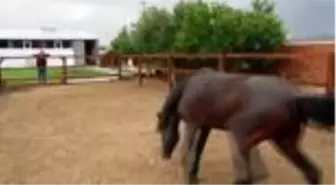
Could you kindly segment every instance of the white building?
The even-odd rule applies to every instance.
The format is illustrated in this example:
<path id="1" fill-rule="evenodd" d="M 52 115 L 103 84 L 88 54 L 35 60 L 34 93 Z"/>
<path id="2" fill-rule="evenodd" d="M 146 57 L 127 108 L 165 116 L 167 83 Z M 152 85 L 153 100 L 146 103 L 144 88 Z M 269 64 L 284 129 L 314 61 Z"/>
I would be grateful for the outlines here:
<path id="1" fill-rule="evenodd" d="M 81 31 L 43 27 L 39 29 L 20 29 L 16 30 L 0 29 L 0 57 L 13 57 L 30 56 L 39 52 L 42 46 L 43 50 L 52 56 L 58 56 L 62 55 L 67 56 L 82 56 L 87 55 L 94 56 L 98 54 L 98 37 L 89 33 Z M 35 66 L 35 62 L 34 58 L 17 58 L 13 59 L 5 59 L 0 66 L 4 67 L 30 67 Z M 80 58 L 69 57 L 67 60 L 67 65 L 72 65 L 95 64 L 97 61 Z M 48 66 L 59 66 L 63 63 L 60 58 L 48 58 Z"/>

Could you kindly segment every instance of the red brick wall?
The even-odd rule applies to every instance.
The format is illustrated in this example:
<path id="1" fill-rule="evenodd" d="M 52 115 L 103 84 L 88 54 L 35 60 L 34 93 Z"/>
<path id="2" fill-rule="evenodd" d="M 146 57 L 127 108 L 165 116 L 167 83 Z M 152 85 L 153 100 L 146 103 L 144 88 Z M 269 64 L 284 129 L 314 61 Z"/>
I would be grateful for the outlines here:
<path id="1" fill-rule="evenodd" d="M 331 58 L 331 54 L 334 53 L 334 43 L 325 43 L 323 44 L 313 43 L 311 44 L 298 44 L 294 45 L 294 44 L 286 46 L 283 51 L 285 51 L 298 54 L 298 59 L 294 60 L 285 61 L 281 68 L 282 73 L 289 78 L 299 82 L 306 83 L 313 85 L 321 85 L 325 86 L 327 82 L 327 73 L 330 72 L 330 67 L 328 70 L 328 63 Z"/>

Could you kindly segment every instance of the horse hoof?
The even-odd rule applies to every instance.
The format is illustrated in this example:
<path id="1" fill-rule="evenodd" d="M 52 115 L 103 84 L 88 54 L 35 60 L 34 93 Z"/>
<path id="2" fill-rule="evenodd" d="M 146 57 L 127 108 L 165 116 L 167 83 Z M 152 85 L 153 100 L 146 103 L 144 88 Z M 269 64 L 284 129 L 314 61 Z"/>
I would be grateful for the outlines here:
<path id="1" fill-rule="evenodd" d="M 200 179 L 195 177 L 196 178 L 189 177 L 191 178 L 187 178 L 185 181 L 185 184 L 192 184 L 196 185 L 200 183 Z"/>
<path id="2" fill-rule="evenodd" d="M 239 180 L 237 180 L 232 184 L 252 184 L 252 180 L 248 179 L 243 179 Z"/>
<path id="3" fill-rule="evenodd" d="M 253 183 L 262 181 L 268 178 L 269 175 L 267 174 L 258 174 L 260 175 L 256 175 L 253 179 Z"/>
<path id="4" fill-rule="evenodd" d="M 188 184 L 197 185 L 199 184 L 199 180 L 192 180 L 191 182 L 190 180 Z"/>

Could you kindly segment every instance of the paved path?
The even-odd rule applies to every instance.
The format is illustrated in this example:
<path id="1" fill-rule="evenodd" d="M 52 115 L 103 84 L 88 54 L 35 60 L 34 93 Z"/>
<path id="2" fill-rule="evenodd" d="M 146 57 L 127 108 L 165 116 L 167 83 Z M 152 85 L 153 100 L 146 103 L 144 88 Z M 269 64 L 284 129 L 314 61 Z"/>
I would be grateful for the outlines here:
<path id="1" fill-rule="evenodd" d="M 76 78 L 68 79 L 68 83 L 73 84 L 83 83 L 94 82 L 105 82 L 118 80 L 118 77 L 116 76 L 112 76 L 110 77 L 103 77 L 87 78 Z"/>
<path id="2" fill-rule="evenodd" d="M 118 73 L 118 69 L 116 68 L 100 67 L 96 66 L 94 67 L 90 67 L 90 69 L 101 72 L 113 75 L 117 75 Z M 122 71 L 123 74 L 130 75 L 134 75 L 134 71 L 127 68 L 123 68 Z"/>
<path id="3" fill-rule="evenodd" d="M 100 77 L 82 78 L 69 78 L 68 81 L 71 84 L 85 83 L 92 82 L 106 82 L 111 81 L 118 80 L 118 69 L 110 68 L 105 68 L 94 66 L 95 67 L 90 67 L 91 70 L 99 71 L 108 74 L 112 75 L 110 76 Z M 137 74 L 127 69 L 123 69 L 122 74 L 124 76 L 133 76 Z"/>

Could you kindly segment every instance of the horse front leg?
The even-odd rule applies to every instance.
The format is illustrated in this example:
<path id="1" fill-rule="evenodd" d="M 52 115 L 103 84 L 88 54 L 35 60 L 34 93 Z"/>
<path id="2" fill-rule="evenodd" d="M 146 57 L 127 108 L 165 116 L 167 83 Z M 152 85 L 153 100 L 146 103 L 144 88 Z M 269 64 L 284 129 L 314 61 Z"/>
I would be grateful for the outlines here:
<path id="1" fill-rule="evenodd" d="M 234 184 L 252 184 L 253 180 L 253 177 L 251 169 L 250 160 L 250 148 L 246 147 L 243 143 L 241 138 L 239 138 L 234 134 L 228 133 L 228 138 L 233 160 L 233 164 L 235 171 L 235 180 Z"/>
<path id="2" fill-rule="evenodd" d="M 181 150 L 181 163 L 183 172 L 183 182 L 186 184 L 195 184 L 197 183 L 197 179 L 196 177 L 192 175 L 191 171 L 192 167 L 192 163 L 191 162 L 195 160 L 196 156 L 195 143 L 195 138 L 200 132 L 200 130 L 187 124 L 185 124 L 184 131 L 184 135 L 183 144 Z"/>

